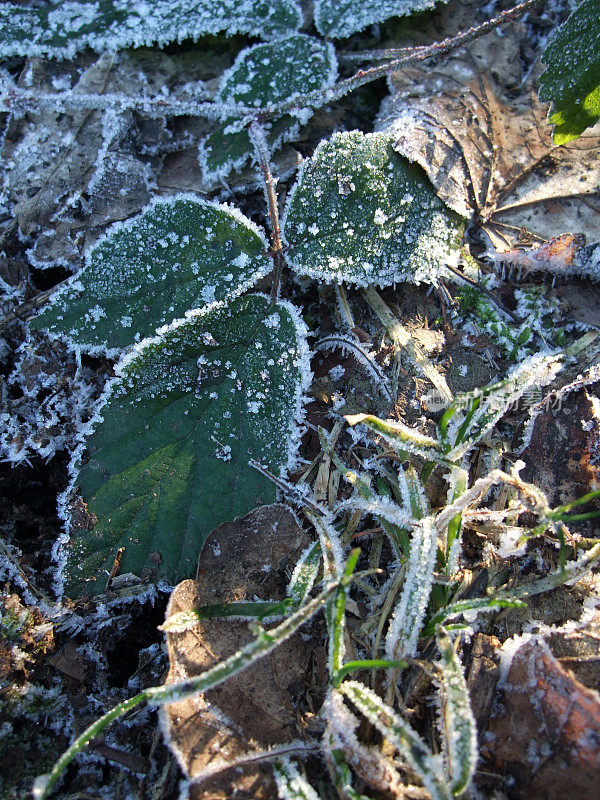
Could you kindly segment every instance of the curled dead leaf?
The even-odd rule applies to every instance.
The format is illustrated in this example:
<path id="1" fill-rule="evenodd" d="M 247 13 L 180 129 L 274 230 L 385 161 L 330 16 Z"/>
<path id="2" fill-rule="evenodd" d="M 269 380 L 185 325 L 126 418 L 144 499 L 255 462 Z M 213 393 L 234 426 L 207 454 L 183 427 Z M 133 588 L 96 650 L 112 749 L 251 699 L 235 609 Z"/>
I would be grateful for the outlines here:
<path id="1" fill-rule="evenodd" d="M 492 78 L 490 59 L 492 50 L 482 57 L 481 49 L 492 34 L 464 52 L 429 68 L 403 70 L 391 77 L 392 95 L 384 101 L 376 127 L 393 135 L 395 149 L 424 168 L 441 198 L 458 213 L 481 220 L 498 251 L 512 246 L 524 230 L 532 240 L 547 240 L 561 233 L 586 233 L 589 241 L 600 240 L 600 129 L 598 125 L 569 146 L 558 147 L 553 144 L 550 126 L 546 122 L 546 106 L 538 101 L 535 85 L 536 71 L 519 87 L 501 84 L 502 74 Z"/>

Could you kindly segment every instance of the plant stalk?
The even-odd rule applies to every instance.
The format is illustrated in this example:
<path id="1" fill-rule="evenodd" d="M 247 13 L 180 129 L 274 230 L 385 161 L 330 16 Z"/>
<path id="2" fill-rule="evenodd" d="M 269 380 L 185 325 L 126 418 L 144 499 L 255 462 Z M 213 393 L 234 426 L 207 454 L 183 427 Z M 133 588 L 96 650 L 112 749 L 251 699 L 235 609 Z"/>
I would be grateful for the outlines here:
<path id="1" fill-rule="evenodd" d="M 278 300 L 282 271 L 285 265 L 279 220 L 278 201 L 275 188 L 276 181 L 273 177 L 270 164 L 269 149 L 264 130 L 261 124 L 256 119 L 249 125 L 249 134 L 256 154 L 263 179 L 271 226 L 271 249 L 270 253 L 274 263 L 274 270 L 271 291 L 271 303 L 275 304 Z"/>

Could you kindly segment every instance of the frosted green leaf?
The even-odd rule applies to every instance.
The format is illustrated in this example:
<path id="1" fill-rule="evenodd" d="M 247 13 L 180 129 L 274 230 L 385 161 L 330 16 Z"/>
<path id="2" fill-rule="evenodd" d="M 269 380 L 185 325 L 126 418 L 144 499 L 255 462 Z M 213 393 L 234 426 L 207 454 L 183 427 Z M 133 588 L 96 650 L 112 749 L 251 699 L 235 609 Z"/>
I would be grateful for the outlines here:
<path id="1" fill-rule="evenodd" d="M 302 396 L 308 377 L 304 326 L 290 304 L 271 305 L 264 296 L 246 295 L 224 308 L 183 320 L 142 345 L 122 360 L 116 379 L 100 412 L 101 418 L 85 444 L 74 481 L 95 524 L 91 530 L 76 523 L 76 516 L 71 515 L 71 540 L 66 569 L 67 592 L 72 596 L 102 592 L 118 548 L 124 547 L 120 570 L 153 580 L 164 580 L 173 583 L 193 574 L 202 542 L 216 526 L 275 499 L 275 487 L 247 463 L 254 457 L 277 474 L 291 462 Z"/>
<path id="2" fill-rule="evenodd" d="M 317 0 L 314 13 L 316 26 L 319 32 L 325 36 L 333 38 L 340 38 L 347 37 L 373 24 L 383 22 L 393 16 L 405 16 L 434 7 L 439 0 Z"/>
<path id="3" fill-rule="evenodd" d="M 294 34 L 279 40 L 256 45 L 242 51 L 230 69 L 223 74 L 217 100 L 228 105 L 237 104 L 258 108 L 289 100 L 299 94 L 331 86 L 337 77 L 337 62 L 333 46 L 302 34 Z M 254 157 L 254 151 L 247 129 L 236 130 L 228 120 L 202 142 L 199 155 L 204 180 L 211 183 L 223 180 L 232 170 L 240 168 Z M 272 152 L 283 143 L 296 137 L 300 123 L 295 116 L 288 114 L 264 125 L 268 144 Z M 303 123 L 313 114 L 310 108 L 299 109 Z"/>
<path id="4" fill-rule="evenodd" d="M 539 95 L 541 100 L 553 102 L 548 120 L 555 125 L 554 144 L 563 145 L 576 138 L 587 128 L 595 124 L 600 118 L 600 0 L 583 0 L 564 23 L 555 31 L 542 55 L 546 68 L 539 80 L 540 88 Z"/>
<path id="5" fill-rule="evenodd" d="M 189 194 L 154 201 L 139 215 L 123 223 L 118 223 L 88 252 L 84 268 L 54 297 L 52 303 L 30 324 L 33 329 L 45 330 L 84 346 L 115 351 L 153 334 L 158 327 L 184 315 L 187 310 L 225 302 L 247 290 L 273 268 L 264 254 L 268 247 L 264 234 L 237 210 L 200 200 Z"/>
<path id="6" fill-rule="evenodd" d="M 286 254 L 289 265 L 297 272 L 323 281 L 386 286 L 398 281 L 435 282 L 443 264 L 456 261 L 460 230 L 459 217 L 448 210 L 438 198 L 423 171 L 396 153 L 386 133 L 365 134 L 355 131 L 336 134 L 318 146 L 313 157 L 305 162 L 289 197 L 284 220 L 284 236 L 288 249 Z"/>
<path id="7" fill-rule="evenodd" d="M 48 56 L 60 58 L 70 58 L 77 52 L 89 47 L 98 52 L 113 51 L 131 46 L 160 45 L 222 32 L 229 34 L 241 33 L 264 38 L 281 35 L 297 29 L 302 24 L 302 13 L 295 0 L 242 0 L 234 3 L 229 0 L 99 0 L 95 2 L 64 1 L 59 0 L 36 9 L 9 4 L 0 4 L 0 56 Z"/>

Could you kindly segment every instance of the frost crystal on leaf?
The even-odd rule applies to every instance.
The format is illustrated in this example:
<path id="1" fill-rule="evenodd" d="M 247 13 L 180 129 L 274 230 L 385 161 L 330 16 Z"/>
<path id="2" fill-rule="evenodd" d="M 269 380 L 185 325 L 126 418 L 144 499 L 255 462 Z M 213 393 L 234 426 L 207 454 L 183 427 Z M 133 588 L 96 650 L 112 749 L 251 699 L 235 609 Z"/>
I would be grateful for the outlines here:
<path id="1" fill-rule="evenodd" d="M 293 34 L 280 40 L 256 45 L 241 51 L 231 68 L 224 73 L 217 98 L 222 104 L 261 108 L 292 99 L 299 94 L 332 86 L 337 76 L 337 62 L 333 46 L 302 34 Z M 238 169 L 254 157 L 254 150 L 247 129 L 240 130 L 229 120 L 225 120 L 218 129 L 208 136 L 201 144 L 199 158 L 204 180 L 209 184 L 225 179 L 232 170 Z M 299 117 L 304 125 L 312 114 L 311 109 L 299 108 L 297 116 L 291 113 L 265 124 L 265 132 L 268 144 L 272 151 L 296 136 L 299 129 Z"/>
<path id="2" fill-rule="evenodd" d="M 193 309 L 222 304 L 245 291 L 271 270 L 272 266 L 264 256 L 267 244 L 262 232 L 239 212 L 228 207 L 200 200 L 191 195 L 180 195 L 173 198 L 155 200 L 139 215 L 123 223 L 118 223 L 88 252 L 84 268 L 61 290 L 54 296 L 53 301 L 31 324 L 33 329 L 43 330 L 89 348 L 105 348 L 110 352 L 115 352 L 155 333 L 156 329 Z"/>
<path id="3" fill-rule="evenodd" d="M 120 570 L 153 580 L 174 582 L 192 574 L 204 539 L 219 524 L 274 500 L 274 485 L 247 464 L 253 457 L 277 473 L 290 465 L 290 452 L 294 450 L 303 394 L 308 381 L 305 328 L 289 304 L 270 305 L 264 296 L 251 295 L 236 299 L 229 307 L 182 320 L 145 342 L 121 361 L 116 379 L 107 392 L 97 424 L 82 449 L 74 481 L 85 501 L 86 515 L 95 525 L 78 526 L 73 515 L 70 521 L 72 539 L 66 571 L 68 591 L 74 594 L 102 592 L 117 549 L 124 546 Z M 277 328 L 265 326 L 264 319 L 276 313 L 280 318 Z M 262 350 L 271 353 L 270 364 L 263 361 Z M 256 411 L 249 416 L 248 407 L 255 402 Z"/>
<path id="4" fill-rule="evenodd" d="M 382 22 L 393 16 L 405 16 L 434 7 L 439 0 L 317 0 L 315 7 L 315 23 L 320 33 L 331 38 L 343 38 L 363 29 L 372 24 Z"/>
<path id="5" fill-rule="evenodd" d="M 18 6 L 7 3 L 0 6 L 0 56 L 45 56 L 68 58 L 88 47 L 98 52 L 173 42 L 223 32 L 230 34 L 241 33 L 264 38 L 280 35 L 297 29 L 302 24 L 302 13 L 295 0 L 241 0 L 235 4 L 227 0 L 127 0 L 99 0 L 93 3 L 77 2 L 53 2 L 39 8 Z"/>
<path id="6" fill-rule="evenodd" d="M 288 200 L 284 222 L 284 235 L 288 248 L 288 262 L 297 273 L 326 281 L 385 286 L 398 281 L 435 283 L 443 263 L 456 261 L 461 228 L 458 216 L 445 208 L 419 167 L 414 166 L 394 152 L 390 138 L 384 133 L 366 134 L 355 131 L 336 134 L 318 146 L 313 157 L 305 162 Z"/>

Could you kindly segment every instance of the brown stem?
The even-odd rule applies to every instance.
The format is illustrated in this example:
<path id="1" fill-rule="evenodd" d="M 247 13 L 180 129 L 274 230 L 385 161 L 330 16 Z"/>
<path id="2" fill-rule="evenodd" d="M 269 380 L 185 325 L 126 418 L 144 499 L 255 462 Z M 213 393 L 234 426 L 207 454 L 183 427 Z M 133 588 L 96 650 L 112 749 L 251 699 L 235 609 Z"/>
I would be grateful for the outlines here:
<path id="1" fill-rule="evenodd" d="M 466 45 L 506 23 L 514 20 L 539 4 L 543 0 L 527 0 L 503 12 L 494 18 L 458 34 L 431 45 L 412 48 L 407 52 L 403 49 L 399 51 L 401 55 L 389 62 L 363 70 L 359 70 L 351 77 L 340 81 L 332 88 L 325 90 L 316 90 L 296 97 L 286 103 L 256 111 L 262 120 L 307 106 L 318 107 L 341 98 L 356 88 L 410 65 L 434 57 L 447 54 Z"/>
<path id="2" fill-rule="evenodd" d="M 275 187 L 276 182 L 272 174 L 269 156 L 269 150 L 264 130 L 259 121 L 255 120 L 249 126 L 250 138 L 253 144 L 263 178 L 271 225 L 271 247 L 270 254 L 274 262 L 274 268 L 271 292 L 271 303 L 276 303 L 279 297 L 279 289 L 283 267 L 285 266 L 279 221 L 278 202 Z"/>

